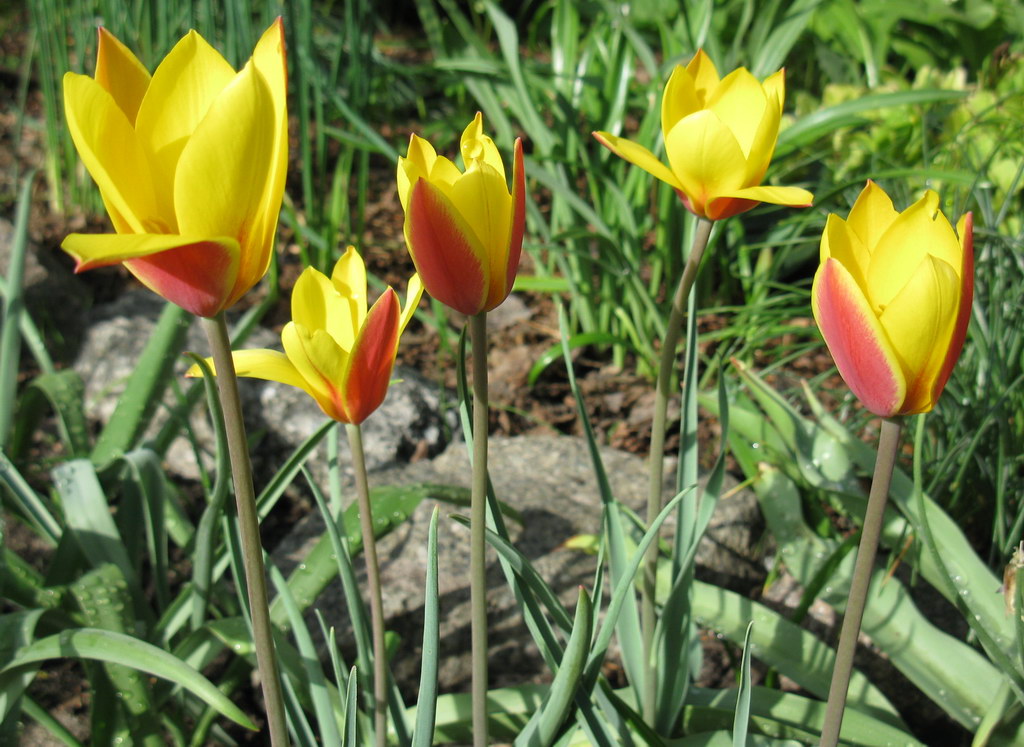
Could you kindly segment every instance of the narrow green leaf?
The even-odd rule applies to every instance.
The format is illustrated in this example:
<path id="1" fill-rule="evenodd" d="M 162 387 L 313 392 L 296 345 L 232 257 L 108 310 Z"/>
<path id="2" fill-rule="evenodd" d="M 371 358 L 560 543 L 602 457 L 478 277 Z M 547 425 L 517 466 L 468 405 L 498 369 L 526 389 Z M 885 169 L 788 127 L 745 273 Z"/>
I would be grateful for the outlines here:
<path id="1" fill-rule="evenodd" d="M 535 747 L 552 744 L 569 712 L 585 665 L 592 632 L 593 610 L 590 597 L 581 586 L 571 634 L 558 670 L 552 682 L 546 699 L 516 740 L 516 745 Z"/>
<path id="2" fill-rule="evenodd" d="M 25 387 L 19 403 L 17 420 L 14 425 L 10 451 L 12 455 L 23 454 L 48 405 L 56 416 L 61 439 L 73 457 L 87 457 L 89 452 L 89 434 L 83 407 L 84 385 L 76 372 L 70 369 L 43 374 L 35 378 Z"/>
<path id="3" fill-rule="evenodd" d="M 437 702 L 439 651 L 439 614 L 437 544 L 437 526 L 439 509 L 435 506 L 431 516 L 428 532 L 427 559 L 424 604 L 424 615 L 420 681 L 416 706 L 416 718 L 411 743 L 412 747 L 429 747 L 433 744 Z"/>
<path id="4" fill-rule="evenodd" d="M 15 220 L 9 257 L 8 274 L 4 281 L 3 318 L 0 322 L 0 449 L 5 449 L 8 443 L 14 414 L 20 359 L 20 346 L 21 342 L 20 327 L 24 311 L 24 291 L 23 282 L 31 201 L 31 190 L 35 175 L 34 169 L 27 174 L 22 184 L 15 210 Z"/>
<path id="5" fill-rule="evenodd" d="M 748 722 L 750 716 L 751 680 L 750 668 L 751 664 L 751 632 L 754 624 L 752 620 L 747 626 L 744 638 L 740 670 L 740 676 L 732 735 L 733 747 L 747 747 Z"/>
<path id="6" fill-rule="evenodd" d="M 171 681 L 188 690 L 239 725 L 252 730 L 257 728 L 243 712 L 222 694 L 218 688 L 197 671 L 188 666 L 168 652 L 133 637 L 109 631 L 86 628 L 65 631 L 39 640 L 22 649 L 0 672 L 0 690 L 4 689 L 13 677 L 17 677 L 21 667 L 45 660 L 70 657 L 95 660 L 128 666 Z"/>
<path id="7" fill-rule="evenodd" d="M 133 448 L 149 423 L 174 372 L 192 316 L 178 306 L 168 302 L 146 344 L 109 421 L 100 433 L 91 455 L 92 462 L 98 467 L 104 467 L 115 458 Z"/>

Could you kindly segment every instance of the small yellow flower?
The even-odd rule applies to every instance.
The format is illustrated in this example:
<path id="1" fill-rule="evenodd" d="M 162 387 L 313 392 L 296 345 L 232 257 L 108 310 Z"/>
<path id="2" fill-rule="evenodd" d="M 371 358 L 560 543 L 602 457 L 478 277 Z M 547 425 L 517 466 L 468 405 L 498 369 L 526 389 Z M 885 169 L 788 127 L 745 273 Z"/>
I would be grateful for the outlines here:
<path id="1" fill-rule="evenodd" d="M 236 375 L 275 381 L 302 389 L 314 398 L 326 415 L 340 422 L 360 424 L 380 406 L 386 396 L 401 334 L 417 307 L 423 289 L 415 274 L 409 281 L 404 311 L 400 306 L 395 291 L 388 287 L 368 311 L 366 274 L 363 260 L 352 246 L 337 262 L 330 278 L 313 268 L 307 268 L 298 279 L 292 293 L 292 320 L 282 330 L 283 353 L 272 350 L 243 350 L 232 353 Z M 187 376 L 202 376 L 202 370 L 195 365 L 187 372 Z"/>
<path id="2" fill-rule="evenodd" d="M 809 206 L 814 198 L 811 193 L 800 188 L 761 186 L 775 148 L 785 95 L 784 71 L 780 70 L 761 83 L 744 68 L 738 68 L 721 80 L 709 57 L 700 49 L 686 67 L 676 65 L 663 94 L 661 120 L 668 166 L 642 145 L 606 132 L 594 132 L 595 137 L 610 150 L 673 187 L 690 211 L 709 220 L 719 220 L 744 212 L 762 202 L 799 207 Z"/>

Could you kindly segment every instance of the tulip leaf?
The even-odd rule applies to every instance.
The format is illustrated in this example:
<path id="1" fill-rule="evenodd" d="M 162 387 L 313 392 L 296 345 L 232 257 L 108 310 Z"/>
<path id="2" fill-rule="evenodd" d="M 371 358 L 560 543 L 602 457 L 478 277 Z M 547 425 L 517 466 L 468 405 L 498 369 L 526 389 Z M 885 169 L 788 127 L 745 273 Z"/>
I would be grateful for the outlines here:
<path id="1" fill-rule="evenodd" d="M 169 302 L 164 308 L 144 348 L 110 419 L 101 432 L 90 456 L 94 465 L 103 468 L 115 458 L 131 449 L 148 425 L 175 370 L 192 317 L 189 313 Z"/>
<path id="2" fill-rule="evenodd" d="M 428 533 L 427 558 L 424 604 L 424 615 L 420 681 L 417 699 L 415 726 L 412 737 L 411 747 L 432 747 L 434 738 L 437 702 L 439 650 L 440 645 L 439 628 L 438 568 L 437 555 L 437 527 L 439 511 L 437 506 L 432 513 Z"/>
<path id="3" fill-rule="evenodd" d="M 18 677 L 22 667 L 46 660 L 71 657 L 94 660 L 131 667 L 146 673 L 169 680 L 191 692 L 225 716 L 245 728 L 255 730 L 256 725 L 214 685 L 201 674 L 170 653 L 136 638 L 112 631 L 78 627 L 36 641 L 22 649 L 0 672 L 0 691 L 4 691 L 12 679 Z"/>
<path id="4" fill-rule="evenodd" d="M 8 260 L 7 276 L 4 280 L 3 317 L 0 321 L 0 449 L 6 449 L 14 416 L 20 359 L 21 329 L 22 318 L 28 316 L 24 312 L 24 271 L 28 246 L 29 215 L 32 202 L 32 185 L 35 174 L 34 169 L 26 175 L 17 201 L 15 222 Z"/>
<path id="5" fill-rule="evenodd" d="M 544 702 L 534 714 L 517 738 L 515 744 L 530 747 L 551 744 L 567 716 L 586 662 L 593 624 L 593 607 L 588 593 L 581 587 L 579 591 L 576 614 L 572 626 L 572 631 L 561 661 Z"/>
<path id="6" fill-rule="evenodd" d="M 87 457 L 90 451 L 88 429 L 83 407 L 84 387 L 80 376 L 70 368 L 55 372 L 42 374 L 31 381 L 21 394 L 9 452 L 13 455 L 22 453 L 27 446 L 48 405 L 55 415 L 61 439 L 70 455 L 74 457 Z"/>
<path id="7" fill-rule="evenodd" d="M 819 739 L 827 704 L 817 699 L 755 685 L 750 690 L 750 727 L 749 744 L 779 744 L 779 739 L 796 740 L 796 744 L 816 743 Z M 727 730 L 733 727 L 738 693 L 736 688 L 716 689 L 692 687 L 683 712 L 683 729 L 690 734 L 707 734 L 713 730 L 720 730 L 726 741 L 719 743 L 726 747 L 732 747 L 733 739 Z M 923 747 L 907 730 L 855 708 L 848 707 L 844 713 L 842 735 L 844 744 L 882 745 L 893 744 Z M 699 741 L 672 740 L 666 744 L 673 746 L 685 744 L 705 744 Z"/>

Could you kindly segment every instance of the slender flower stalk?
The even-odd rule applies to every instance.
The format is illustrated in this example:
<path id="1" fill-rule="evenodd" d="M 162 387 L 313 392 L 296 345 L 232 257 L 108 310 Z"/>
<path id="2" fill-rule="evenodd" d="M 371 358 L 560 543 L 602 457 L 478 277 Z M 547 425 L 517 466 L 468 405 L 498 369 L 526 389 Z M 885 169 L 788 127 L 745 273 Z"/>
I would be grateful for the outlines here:
<path id="1" fill-rule="evenodd" d="M 883 519 L 902 428 L 902 417 L 883 418 L 877 457 L 852 580 L 838 644 L 820 743 L 821 747 L 835 747 L 838 742 L 857 641 L 859 634 Z"/>
<path id="2" fill-rule="evenodd" d="M 228 333 L 223 312 L 212 318 L 203 318 L 217 372 L 217 383 L 224 416 L 240 532 L 243 560 L 257 662 L 264 699 L 271 745 L 275 747 L 287 747 L 288 743 L 284 705 L 270 619 L 266 581 L 250 460 Z"/>
<path id="3" fill-rule="evenodd" d="M 346 429 L 351 451 L 355 476 L 359 514 L 370 599 L 372 637 L 374 653 L 373 667 L 374 687 L 374 720 L 375 744 L 379 747 L 385 747 L 387 740 L 387 679 L 388 675 L 385 639 L 385 627 L 378 557 L 373 526 L 373 517 L 360 424 L 347 424 Z"/>
<path id="4" fill-rule="evenodd" d="M 693 244 L 673 299 L 662 347 L 657 381 L 650 451 L 647 523 L 652 523 L 662 509 L 664 450 L 668 403 L 678 344 L 691 290 L 709 239 L 713 222 L 700 217 L 697 223 Z M 655 592 L 659 542 L 653 541 L 646 552 L 642 588 L 641 617 L 644 658 L 643 706 L 645 721 L 649 724 L 654 724 L 656 711 L 657 661 L 653 651 L 653 642 L 656 625 Z"/>
<path id="5" fill-rule="evenodd" d="M 486 312 L 481 312 L 470 317 L 472 346 L 473 386 L 473 451 L 470 528 L 471 534 L 471 619 L 472 641 L 472 715 L 474 747 L 482 747 L 488 743 L 487 704 L 488 672 L 486 577 L 485 537 L 488 442 L 488 389 Z"/>

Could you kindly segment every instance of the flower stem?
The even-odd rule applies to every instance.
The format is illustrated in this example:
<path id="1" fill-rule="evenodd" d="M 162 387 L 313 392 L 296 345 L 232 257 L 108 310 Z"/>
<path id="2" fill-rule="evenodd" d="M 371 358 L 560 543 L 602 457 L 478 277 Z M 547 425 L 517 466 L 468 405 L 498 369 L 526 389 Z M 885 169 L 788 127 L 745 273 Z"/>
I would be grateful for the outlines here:
<path id="1" fill-rule="evenodd" d="M 713 225 L 711 221 L 699 217 L 691 249 L 673 299 L 662 347 L 657 381 L 649 460 L 649 487 L 647 509 L 647 523 L 652 523 L 662 509 L 664 456 L 667 414 L 672 376 L 676 360 L 676 352 L 690 295 Z M 641 598 L 642 638 L 645 664 L 642 698 L 644 720 L 651 726 L 656 722 L 657 663 L 653 648 L 656 623 L 655 594 L 658 553 L 658 542 L 656 538 L 648 548 L 645 558 Z"/>
<path id="2" fill-rule="evenodd" d="M 378 558 L 373 526 L 373 517 L 361 430 L 359 424 L 347 424 L 346 429 L 351 451 L 355 476 L 359 514 L 370 599 L 374 671 L 374 708 L 375 742 L 378 747 L 384 747 L 387 742 L 387 665 L 385 641 L 385 628 Z"/>
<path id="3" fill-rule="evenodd" d="M 821 747 L 835 747 L 838 742 L 856 646 L 870 582 L 893 470 L 897 454 L 902 425 L 901 418 L 883 419 L 874 473 L 863 524 L 858 552 L 838 644 L 820 743 Z"/>
<path id="4" fill-rule="evenodd" d="M 226 322 L 222 313 L 212 318 L 204 318 L 203 323 L 214 359 L 217 383 L 223 411 L 236 503 L 245 575 L 257 663 L 264 700 L 271 746 L 288 747 L 287 725 L 270 618 L 265 574 L 250 460 L 235 372 Z"/>
<path id="5" fill-rule="evenodd" d="M 482 747 L 488 744 L 487 703 L 488 676 L 487 643 L 486 563 L 485 550 L 487 470 L 489 418 L 488 414 L 487 344 L 486 311 L 471 317 L 473 404 L 473 450 L 470 529 L 471 535 L 471 624 L 472 646 L 472 718 L 474 747 Z"/>

